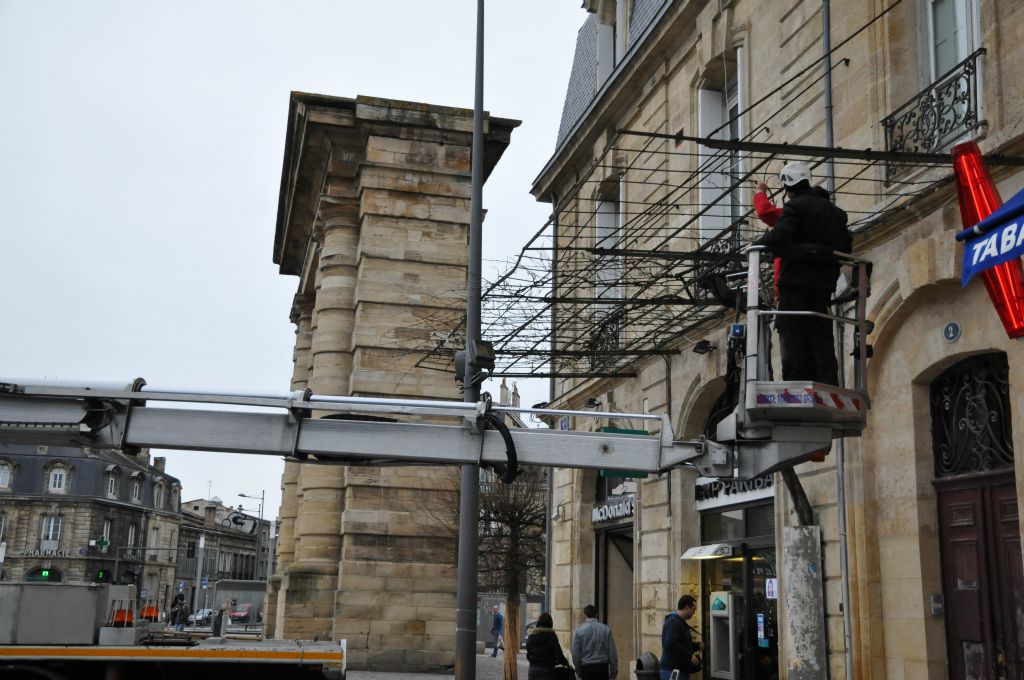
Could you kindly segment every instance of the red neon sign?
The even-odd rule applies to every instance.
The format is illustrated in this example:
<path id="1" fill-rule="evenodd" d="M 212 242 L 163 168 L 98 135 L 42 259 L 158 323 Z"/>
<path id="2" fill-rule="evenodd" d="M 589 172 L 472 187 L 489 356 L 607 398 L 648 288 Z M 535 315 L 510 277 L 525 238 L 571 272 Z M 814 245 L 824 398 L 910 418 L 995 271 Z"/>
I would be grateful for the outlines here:
<path id="1" fill-rule="evenodd" d="M 957 185 L 958 198 L 963 226 L 967 230 L 990 215 L 1002 205 L 1002 200 L 986 168 L 979 148 L 975 142 L 966 142 L 953 147 L 952 155 Z M 1024 269 L 1019 258 L 992 267 L 981 272 L 986 290 L 1009 337 L 1014 338 L 1024 337 Z"/>

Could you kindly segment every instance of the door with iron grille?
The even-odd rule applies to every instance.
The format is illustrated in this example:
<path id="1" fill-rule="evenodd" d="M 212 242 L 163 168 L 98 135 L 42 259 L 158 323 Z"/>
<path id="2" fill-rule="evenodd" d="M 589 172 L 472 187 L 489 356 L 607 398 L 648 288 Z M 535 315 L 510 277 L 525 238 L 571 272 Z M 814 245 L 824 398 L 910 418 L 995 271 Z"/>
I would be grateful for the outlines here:
<path id="1" fill-rule="evenodd" d="M 930 386 L 933 440 L 949 668 L 951 678 L 990 679 L 1018 678 L 1024 667 L 1021 662 L 1024 609 L 1024 571 L 1022 565 L 1016 489 L 1014 481 L 1007 360 L 1005 354 L 989 354 L 962 361 L 944 373 Z"/>

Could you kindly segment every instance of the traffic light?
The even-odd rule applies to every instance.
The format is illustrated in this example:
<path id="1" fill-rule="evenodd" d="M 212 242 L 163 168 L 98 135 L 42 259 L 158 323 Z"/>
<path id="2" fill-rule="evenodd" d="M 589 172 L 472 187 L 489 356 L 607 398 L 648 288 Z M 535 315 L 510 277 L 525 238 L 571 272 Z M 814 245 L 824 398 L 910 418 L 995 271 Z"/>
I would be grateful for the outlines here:
<path id="1" fill-rule="evenodd" d="M 109 580 L 109 572 L 105 569 L 97 569 L 95 581 L 100 582 L 105 582 Z"/>
<path id="2" fill-rule="evenodd" d="M 49 580 L 50 572 L 48 569 L 42 569 L 41 572 L 41 577 L 45 580 Z"/>

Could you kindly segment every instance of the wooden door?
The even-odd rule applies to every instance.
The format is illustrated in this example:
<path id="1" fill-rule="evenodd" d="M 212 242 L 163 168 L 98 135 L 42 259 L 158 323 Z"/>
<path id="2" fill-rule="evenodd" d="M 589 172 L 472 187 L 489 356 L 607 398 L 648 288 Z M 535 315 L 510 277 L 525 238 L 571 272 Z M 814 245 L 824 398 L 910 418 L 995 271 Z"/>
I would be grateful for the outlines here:
<path id="1" fill-rule="evenodd" d="M 950 677 L 968 680 L 1007 680 L 1020 677 L 1022 644 L 1020 638 L 1024 613 L 1024 571 L 1022 565 L 1016 494 L 1012 476 L 996 475 L 984 478 L 941 484 L 938 495 L 942 557 L 942 567 Z"/>

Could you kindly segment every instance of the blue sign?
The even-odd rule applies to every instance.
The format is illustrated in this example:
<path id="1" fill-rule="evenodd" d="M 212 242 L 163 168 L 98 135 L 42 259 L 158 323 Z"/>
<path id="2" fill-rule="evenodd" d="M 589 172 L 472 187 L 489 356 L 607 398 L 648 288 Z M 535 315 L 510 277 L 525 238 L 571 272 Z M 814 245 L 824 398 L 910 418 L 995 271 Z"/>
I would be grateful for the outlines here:
<path id="1" fill-rule="evenodd" d="M 204 576 L 201 580 L 201 584 L 204 589 L 208 586 L 208 577 Z"/>
<path id="2" fill-rule="evenodd" d="M 997 210 L 976 225 L 957 234 L 955 239 L 965 241 L 962 272 L 962 286 L 966 287 L 967 283 L 975 274 L 996 265 L 1020 258 L 1024 251 L 1024 194 L 1022 190 Z"/>
<path id="3" fill-rule="evenodd" d="M 184 588 L 184 582 L 183 580 L 179 580 L 178 584 L 178 588 L 179 590 L 183 590 Z"/>

